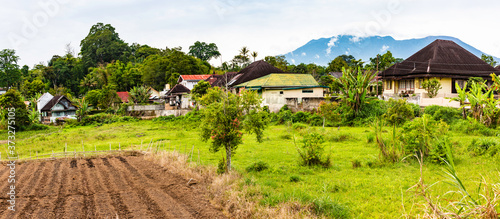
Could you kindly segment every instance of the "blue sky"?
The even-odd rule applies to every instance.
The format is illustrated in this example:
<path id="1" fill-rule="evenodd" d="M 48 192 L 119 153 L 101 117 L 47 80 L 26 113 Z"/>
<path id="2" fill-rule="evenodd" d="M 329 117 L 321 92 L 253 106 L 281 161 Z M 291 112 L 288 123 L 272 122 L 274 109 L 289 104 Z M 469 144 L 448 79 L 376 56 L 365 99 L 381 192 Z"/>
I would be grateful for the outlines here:
<path id="1" fill-rule="evenodd" d="M 218 44 L 223 61 L 231 60 L 242 46 L 247 46 L 250 50 L 259 52 L 258 59 L 268 55 L 277 55 L 289 52 L 303 45 L 312 39 L 334 36 L 340 34 L 348 34 L 360 36 L 389 35 L 397 39 L 419 38 L 431 35 L 446 35 L 456 37 L 486 53 L 500 57 L 500 29 L 497 25 L 500 1 L 486 1 L 400 0 L 341 0 L 280 1 L 276 0 L 262 1 L 225 0 L 183 1 L 123 0 L 38 0 L 10 1 L 2 0 L 0 29 L 2 34 L 0 38 L 0 49 L 14 48 L 21 59 L 19 64 L 31 66 L 40 62 L 46 62 L 54 55 L 63 55 L 68 42 L 79 53 L 79 43 L 88 33 L 91 26 L 99 22 L 108 23 L 115 27 L 121 38 L 129 44 L 136 42 L 160 48 L 181 46 L 186 53 L 195 40 Z M 220 65 L 221 59 L 210 61 L 215 65 Z"/>

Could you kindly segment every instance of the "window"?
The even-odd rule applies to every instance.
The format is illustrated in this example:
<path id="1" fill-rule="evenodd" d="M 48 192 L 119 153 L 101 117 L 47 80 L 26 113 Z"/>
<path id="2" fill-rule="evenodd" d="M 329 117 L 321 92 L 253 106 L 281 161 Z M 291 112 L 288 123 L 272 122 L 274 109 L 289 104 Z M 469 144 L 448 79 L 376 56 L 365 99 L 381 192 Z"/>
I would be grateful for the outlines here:
<path id="1" fill-rule="evenodd" d="M 401 90 L 413 90 L 414 88 L 414 79 L 410 79 L 408 80 L 400 80 L 399 83 L 399 87 L 397 87 Z"/>
<path id="2" fill-rule="evenodd" d="M 280 94 L 284 94 L 284 91 L 280 91 Z"/>
<path id="3" fill-rule="evenodd" d="M 455 80 L 456 84 L 457 82 L 459 86 L 462 90 L 463 89 L 465 84 L 465 80 Z"/>
<path id="4" fill-rule="evenodd" d="M 313 93 L 313 90 L 302 90 L 302 93 Z"/>
<path id="5" fill-rule="evenodd" d="M 387 80 L 386 83 L 386 88 L 387 90 L 391 90 L 392 88 L 392 81 L 391 80 Z"/>

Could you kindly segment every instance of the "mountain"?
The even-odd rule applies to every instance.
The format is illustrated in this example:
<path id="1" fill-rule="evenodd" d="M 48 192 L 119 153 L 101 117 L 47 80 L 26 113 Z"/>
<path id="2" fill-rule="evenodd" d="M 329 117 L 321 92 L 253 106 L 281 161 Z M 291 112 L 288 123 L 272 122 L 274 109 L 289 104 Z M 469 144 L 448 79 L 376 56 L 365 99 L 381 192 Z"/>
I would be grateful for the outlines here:
<path id="1" fill-rule="evenodd" d="M 343 54 L 352 55 L 357 59 L 362 59 L 365 63 L 369 62 L 369 58 L 376 57 L 377 54 L 382 54 L 389 50 L 395 58 L 401 58 L 405 59 L 412 55 L 437 39 L 451 40 L 480 58 L 482 54 L 486 54 L 454 37 L 446 36 L 430 36 L 418 39 L 396 40 L 390 36 L 386 36 L 358 37 L 350 35 L 339 35 L 329 38 L 323 38 L 310 41 L 292 52 L 285 54 L 286 59 L 290 64 L 310 63 L 314 63 L 325 66 L 332 60 L 338 56 Z M 493 57 L 496 61 L 500 61 L 498 57 Z"/>

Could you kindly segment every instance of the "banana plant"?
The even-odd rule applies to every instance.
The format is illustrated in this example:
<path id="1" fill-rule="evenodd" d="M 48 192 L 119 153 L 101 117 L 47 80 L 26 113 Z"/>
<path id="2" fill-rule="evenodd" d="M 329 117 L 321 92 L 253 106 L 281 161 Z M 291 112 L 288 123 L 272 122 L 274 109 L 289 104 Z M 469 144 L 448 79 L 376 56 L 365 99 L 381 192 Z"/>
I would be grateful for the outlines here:
<path id="1" fill-rule="evenodd" d="M 467 119 L 467 116 L 465 107 L 466 107 L 465 103 L 467 100 L 467 93 L 466 91 L 467 83 L 466 81 L 463 87 L 465 88 L 461 89 L 459 85 L 456 81 L 455 86 L 457 91 L 458 97 L 449 98 L 451 103 L 451 101 L 458 101 L 460 104 L 460 108 L 462 111 L 462 113 L 463 119 Z"/>
<path id="2" fill-rule="evenodd" d="M 492 89 L 487 89 L 487 86 L 483 83 L 477 83 L 473 81 L 471 85 L 471 88 L 467 95 L 469 100 L 473 116 L 477 121 L 482 121 L 483 113 L 483 109 L 486 104 L 487 104 L 488 98 L 493 98 L 492 91 Z"/>
<path id="3" fill-rule="evenodd" d="M 368 99 L 367 95 L 371 80 L 377 75 L 370 70 L 364 71 L 360 68 L 355 71 L 350 69 L 342 68 L 343 75 L 339 78 L 335 79 L 333 83 L 339 88 L 340 92 L 339 98 L 352 110 L 354 111 L 354 115 L 357 116 L 359 112 Z"/>

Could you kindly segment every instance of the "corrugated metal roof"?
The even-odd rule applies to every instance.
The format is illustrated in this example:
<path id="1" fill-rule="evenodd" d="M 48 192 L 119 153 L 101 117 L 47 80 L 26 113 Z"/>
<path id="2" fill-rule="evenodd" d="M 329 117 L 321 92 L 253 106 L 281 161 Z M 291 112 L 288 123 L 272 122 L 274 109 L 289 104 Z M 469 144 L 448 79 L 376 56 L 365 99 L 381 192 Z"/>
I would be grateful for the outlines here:
<path id="1" fill-rule="evenodd" d="M 129 102 L 129 94 L 126 90 L 125 92 L 117 92 L 117 94 L 122 101 L 122 102 L 127 103 Z"/>
<path id="2" fill-rule="evenodd" d="M 270 74 L 265 76 L 264 76 L 236 86 L 234 87 L 269 87 L 267 88 L 274 87 L 319 87 L 319 85 L 312 75 L 308 74 Z"/>
<path id="3" fill-rule="evenodd" d="M 184 79 L 183 80 L 191 81 L 195 81 L 204 80 L 208 79 L 211 75 L 180 75 L 180 78 Z M 179 81 L 180 82 L 182 80 L 179 80 Z"/>

